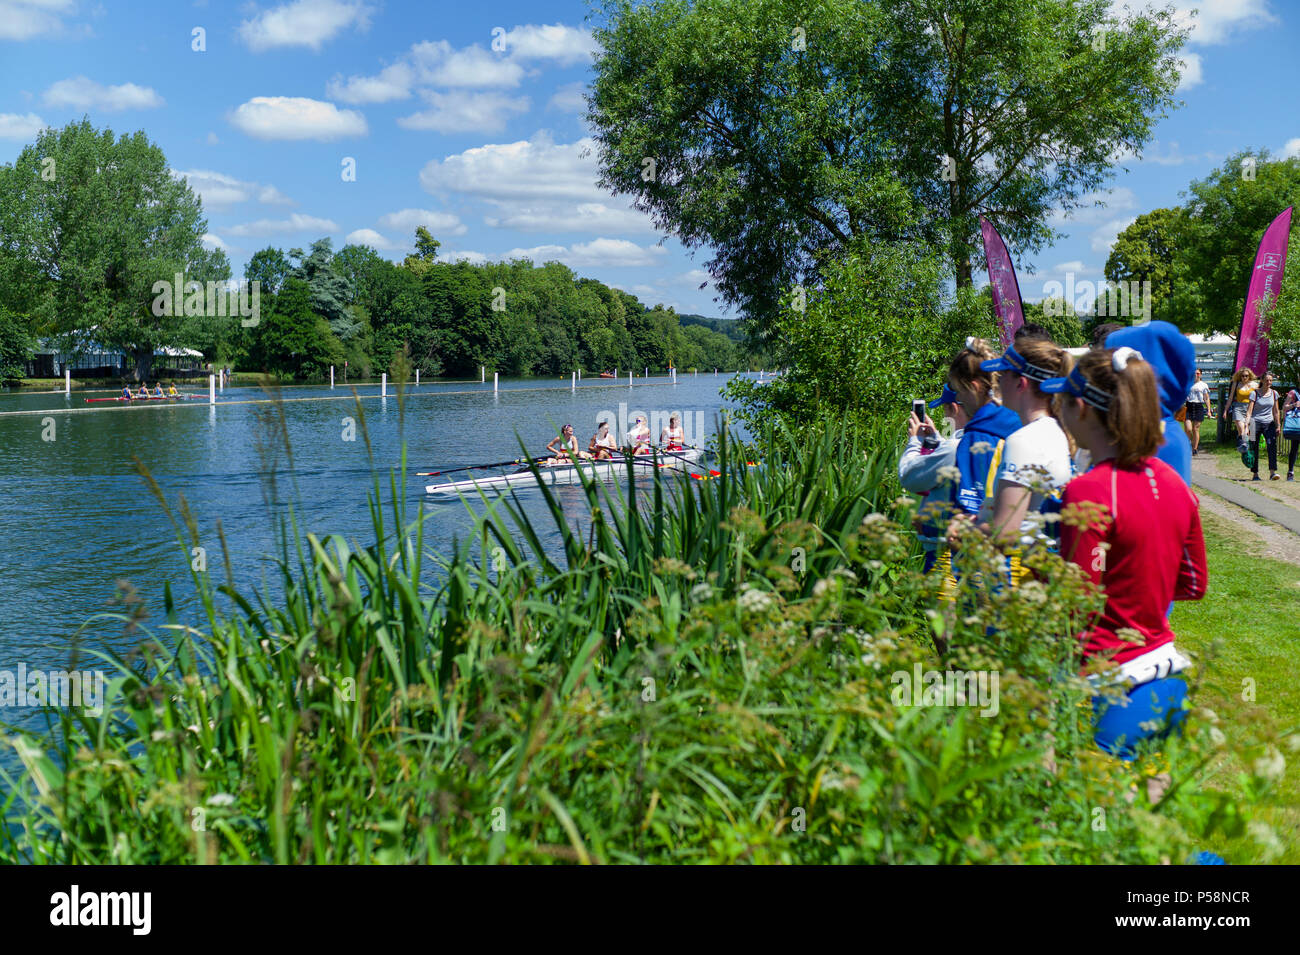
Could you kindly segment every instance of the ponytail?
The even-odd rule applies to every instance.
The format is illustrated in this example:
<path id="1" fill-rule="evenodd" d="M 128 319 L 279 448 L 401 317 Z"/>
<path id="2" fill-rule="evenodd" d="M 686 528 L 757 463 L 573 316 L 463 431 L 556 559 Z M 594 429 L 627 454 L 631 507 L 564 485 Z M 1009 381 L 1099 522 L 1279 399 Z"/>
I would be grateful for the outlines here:
<path id="1" fill-rule="evenodd" d="M 980 367 L 981 362 L 997 357 L 998 354 L 989 342 L 983 339 L 971 337 L 966 340 L 966 347 L 955 356 L 950 364 L 948 374 L 950 384 L 968 387 L 978 384 L 984 384 L 986 394 L 990 397 L 996 397 L 996 381 L 994 373 L 983 371 Z"/>
<path id="2" fill-rule="evenodd" d="M 1095 388 L 1109 396 L 1108 406 L 1104 409 L 1094 407 L 1103 420 L 1108 435 L 1115 443 L 1117 452 L 1116 463 L 1120 468 L 1135 469 L 1144 459 L 1154 456 L 1162 440 L 1160 406 L 1154 369 L 1133 348 L 1095 349 L 1082 356 L 1078 364 L 1079 372 Z"/>

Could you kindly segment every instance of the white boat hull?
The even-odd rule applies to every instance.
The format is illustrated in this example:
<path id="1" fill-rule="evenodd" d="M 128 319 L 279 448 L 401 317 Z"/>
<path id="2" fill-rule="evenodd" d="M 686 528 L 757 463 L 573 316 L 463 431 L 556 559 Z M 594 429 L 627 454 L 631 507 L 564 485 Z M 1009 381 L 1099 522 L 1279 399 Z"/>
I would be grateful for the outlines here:
<path id="1" fill-rule="evenodd" d="M 580 476 L 589 480 L 618 480 L 627 475 L 627 463 L 621 460 L 606 462 L 585 462 L 551 466 L 539 463 L 536 476 L 527 469 L 507 474 L 497 474 L 426 486 L 426 493 L 432 495 L 454 495 L 481 490 L 504 490 L 511 487 L 535 487 L 539 482 L 551 485 L 570 485 L 582 483 Z M 634 466 L 640 473 L 638 477 L 649 477 L 656 469 L 683 470 L 688 464 L 697 462 L 703 454 L 699 449 L 693 448 L 670 454 L 638 455 Z"/>

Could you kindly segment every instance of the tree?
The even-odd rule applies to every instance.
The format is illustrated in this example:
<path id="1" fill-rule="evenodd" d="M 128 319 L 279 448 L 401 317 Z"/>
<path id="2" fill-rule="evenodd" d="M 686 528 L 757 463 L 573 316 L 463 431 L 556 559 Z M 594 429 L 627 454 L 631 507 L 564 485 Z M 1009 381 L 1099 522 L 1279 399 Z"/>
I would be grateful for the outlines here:
<path id="1" fill-rule="evenodd" d="M 24 375 L 24 363 L 32 356 L 33 340 L 21 321 L 0 303 L 0 380 L 4 381 L 21 379 Z"/>
<path id="2" fill-rule="evenodd" d="M 245 279 L 250 282 L 255 281 L 259 283 L 262 296 L 273 296 L 277 294 L 293 270 L 292 263 L 279 248 L 268 247 L 255 253 L 250 259 L 245 269 Z"/>
<path id="3" fill-rule="evenodd" d="M 1150 283 L 1151 318 L 1170 321 L 1180 326 L 1192 316 L 1187 294 L 1190 288 L 1186 272 L 1186 263 L 1180 253 L 1185 248 L 1188 237 L 1188 224 L 1185 211 L 1180 208 L 1163 208 L 1141 215 L 1118 235 L 1105 266 L 1105 276 L 1112 284 L 1133 287 L 1128 283 Z"/>
<path id="4" fill-rule="evenodd" d="M 858 241 L 912 241 L 921 236 L 946 248 L 959 287 L 970 286 L 980 214 L 991 216 L 1013 248 L 1036 250 L 1056 235 L 1046 221 L 1049 210 L 1073 208 L 1108 175 L 1120 150 L 1141 151 L 1156 120 L 1170 107 L 1178 76 L 1176 54 L 1185 37 L 1167 10 L 1109 20 L 1105 0 L 951 0 L 831 0 L 811 5 L 793 0 L 603 0 L 604 22 L 594 30 L 600 50 L 589 102 L 603 186 L 626 196 L 690 248 L 709 246 L 715 255 L 708 265 L 725 300 L 740 307 L 761 334 L 768 329 L 782 297 L 793 285 L 816 286 L 824 267 Z"/>
<path id="5" fill-rule="evenodd" d="M 342 345 L 331 332 L 328 322 L 313 310 L 311 289 L 305 281 L 296 277 L 289 277 L 274 301 L 272 307 L 264 313 L 257 329 L 250 357 L 257 366 L 270 373 L 301 379 L 320 375 L 329 365 L 342 363 Z"/>
<path id="6" fill-rule="evenodd" d="M 11 165 L 0 166 L 0 242 L 8 256 L 24 263 L 16 269 L 31 286 L 23 293 L 26 314 L 37 317 L 44 333 L 60 335 L 69 347 L 92 338 L 109 347 L 120 347 L 135 357 L 137 379 L 148 377 L 155 348 L 178 342 L 182 323 L 173 315 L 154 315 L 155 282 L 172 283 L 178 272 L 184 281 L 223 281 L 231 274 L 223 252 L 205 250 L 201 241 L 208 228 L 198 198 L 183 179 L 172 176 L 162 152 L 142 131 L 116 138 L 110 129 L 97 130 L 85 119 L 58 130 L 44 129 Z"/>
<path id="7" fill-rule="evenodd" d="M 313 242 L 310 253 L 304 257 L 301 249 L 290 249 L 290 258 L 300 260 L 292 269 L 290 275 L 305 282 L 310 290 L 312 310 L 327 320 L 334 334 L 342 341 L 347 342 L 361 330 L 361 326 L 349 308 L 355 296 L 348 276 L 333 267 L 332 239 L 325 237 Z"/>
<path id="8" fill-rule="evenodd" d="M 1300 204 L 1300 157 L 1271 162 L 1263 149 L 1258 154 L 1240 153 L 1231 156 L 1206 179 L 1191 183 L 1190 196 L 1184 207 L 1188 227 L 1180 247 L 1181 274 L 1188 286 L 1187 325 L 1182 327 L 1204 332 L 1238 334 L 1255 257 L 1263 233 L 1275 217 L 1287 207 Z M 1293 230 L 1300 228 L 1300 220 L 1293 219 Z M 1284 295 L 1287 283 L 1295 284 L 1294 274 L 1284 284 Z"/>

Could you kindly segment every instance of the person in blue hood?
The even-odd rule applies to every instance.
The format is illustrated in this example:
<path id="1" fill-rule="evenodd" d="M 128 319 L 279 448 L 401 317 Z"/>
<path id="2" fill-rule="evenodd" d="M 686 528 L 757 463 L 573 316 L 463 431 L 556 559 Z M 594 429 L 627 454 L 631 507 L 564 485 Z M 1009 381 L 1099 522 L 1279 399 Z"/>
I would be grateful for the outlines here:
<path id="1" fill-rule="evenodd" d="M 948 384 L 968 419 L 955 453 L 954 464 L 961 474 L 953 494 L 954 515 L 963 513 L 973 516 L 978 514 L 990 489 L 998 448 L 1008 435 L 1020 428 L 1022 423 L 1016 413 L 1002 406 L 994 397 L 994 374 L 980 369 L 981 362 L 996 358 L 998 354 L 987 342 L 972 338 L 950 364 Z"/>
<path id="2" fill-rule="evenodd" d="M 1195 348 L 1189 340 L 1174 324 L 1157 320 L 1111 332 L 1105 340 L 1105 348 L 1129 347 L 1137 350 L 1155 371 L 1158 385 L 1164 440 L 1155 455 L 1174 469 L 1190 487 L 1191 481 L 1191 446 L 1183 428 L 1174 417 L 1183 405 L 1194 380 L 1195 368 Z"/>

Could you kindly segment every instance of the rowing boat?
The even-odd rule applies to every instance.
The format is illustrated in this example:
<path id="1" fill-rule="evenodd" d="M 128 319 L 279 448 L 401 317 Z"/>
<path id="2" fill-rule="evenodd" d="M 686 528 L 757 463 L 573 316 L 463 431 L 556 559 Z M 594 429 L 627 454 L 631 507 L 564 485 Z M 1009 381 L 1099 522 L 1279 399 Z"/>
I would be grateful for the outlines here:
<path id="1" fill-rule="evenodd" d="M 85 402 L 104 402 L 143 401 L 168 401 L 205 398 L 205 395 L 190 393 L 183 393 L 173 396 L 166 395 L 162 396 L 155 396 L 151 395 L 146 397 L 133 396 L 129 398 L 122 396 L 98 398 L 86 398 Z"/>
<path id="2" fill-rule="evenodd" d="M 577 484 L 584 478 L 588 480 L 616 480 L 627 473 L 626 460 L 622 457 L 607 461 L 588 461 L 551 465 L 538 463 L 536 477 L 527 466 L 506 474 L 479 477 L 466 480 L 429 485 L 425 489 L 428 495 L 451 495 L 478 490 L 502 490 L 517 486 L 535 486 L 539 481 L 548 485 Z M 689 448 L 682 451 L 658 456 L 657 460 L 648 455 L 637 455 L 635 466 L 649 471 L 653 469 L 683 469 L 686 464 L 698 462 L 703 452 L 698 448 Z"/>

